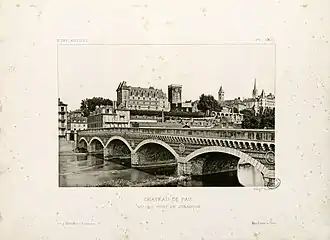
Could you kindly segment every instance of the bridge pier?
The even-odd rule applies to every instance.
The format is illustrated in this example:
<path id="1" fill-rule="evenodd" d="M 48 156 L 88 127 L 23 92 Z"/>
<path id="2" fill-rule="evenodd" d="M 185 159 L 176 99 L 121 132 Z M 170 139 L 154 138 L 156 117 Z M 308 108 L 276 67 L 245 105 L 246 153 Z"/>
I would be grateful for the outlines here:
<path id="1" fill-rule="evenodd" d="M 92 153 L 94 149 L 93 148 L 91 144 L 87 145 L 87 151 L 88 153 Z"/>
<path id="2" fill-rule="evenodd" d="M 68 130 L 66 133 L 66 140 L 69 141 L 70 141 L 70 132 Z"/>
<path id="3" fill-rule="evenodd" d="M 139 157 L 137 153 L 131 153 L 131 164 L 132 166 L 140 164 L 139 163 Z"/>
<path id="4" fill-rule="evenodd" d="M 271 178 L 264 177 L 264 186 L 266 187 L 271 186 L 273 179 Z"/>
<path id="5" fill-rule="evenodd" d="M 264 182 L 264 186 L 269 187 L 279 187 L 274 185 L 278 184 L 275 180 L 275 171 L 271 170 L 267 172 L 268 173 L 263 176 Z"/>
<path id="6" fill-rule="evenodd" d="M 78 146 L 78 136 L 77 131 L 74 131 L 74 148 L 76 149 Z"/>
<path id="7" fill-rule="evenodd" d="M 110 157 L 111 156 L 110 149 L 106 147 L 103 149 L 104 159 L 105 157 L 105 159 Z"/>
<path id="8" fill-rule="evenodd" d="M 104 148 L 103 150 L 104 156 L 104 158 L 109 158 L 114 155 L 114 146 L 110 144 L 109 146 Z"/>
<path id="9" fill-rule="evenodd" d="M 192 174 L 191 163 L 192 162 L 186 162 L 184 157 L 179 157 L 181 158 L 177 159 L 178 164 L 177 167 L 177 174 L 178 176 L 182 176 L 186 175 L 184 176 L 190 175 Z"/>

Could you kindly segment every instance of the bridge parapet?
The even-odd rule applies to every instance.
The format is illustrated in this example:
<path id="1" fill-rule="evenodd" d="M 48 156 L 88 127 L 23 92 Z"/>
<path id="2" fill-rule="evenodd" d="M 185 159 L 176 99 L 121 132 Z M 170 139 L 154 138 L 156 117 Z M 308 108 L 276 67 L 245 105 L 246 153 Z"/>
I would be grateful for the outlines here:
<path id="1" fill-rule="evenodd" d="M 156 135 L 179 136 L 195 137 L 210 138 L 221 138 L 237 140 L 261 141 L 264 142 L 275 142 L 275 130 L 255 129 L 196 129 L 174 128 L 101 128 L 99 129 L 95 129 L 85 130 L 79 131 L 79 135 L 95 135 L 95 133 L 104 134 L 108 133 L 121 135 L 130 134 L 151 134 Z"/>

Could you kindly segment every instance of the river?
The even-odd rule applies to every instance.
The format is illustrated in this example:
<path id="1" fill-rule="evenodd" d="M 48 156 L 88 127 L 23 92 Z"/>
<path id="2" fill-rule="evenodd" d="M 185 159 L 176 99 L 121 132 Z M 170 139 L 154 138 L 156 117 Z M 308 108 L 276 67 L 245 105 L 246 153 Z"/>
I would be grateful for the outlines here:
<path id="1" fill-rule="evenodd" d="M 152 182 L 164 177 L 153 173 L 149 173 L 128 167 L 112 161 L 105 161 L 101 156 L 78 154 L 59 154 L 59 187 L 72 187 L 95 186 L 99 186 L 107 182 L 116 181 L 122 181 L 138 183 L 141 182 Z M 195 187 L 230 186 L 240 186 L 238 181 L 236 172 L 223 173 L 209 176 L 197 177 L 187 180 L 183 182 L 167 184 L 166 186 L 176 187 L 177 186 Z M 173 170 L 170 176 L 175 177 Z"/>

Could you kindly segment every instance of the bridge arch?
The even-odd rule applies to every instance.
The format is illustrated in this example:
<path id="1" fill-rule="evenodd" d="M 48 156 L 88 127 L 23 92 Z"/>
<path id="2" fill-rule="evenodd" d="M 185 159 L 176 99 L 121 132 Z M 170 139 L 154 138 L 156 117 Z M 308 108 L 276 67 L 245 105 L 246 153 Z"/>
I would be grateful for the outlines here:
<path id="1" fill-rule="evenodd" d="M 89 143 L 86 139 L 85 137 L 81 137 L 78 142 L 78 144 L 82 142 L 83 141 L 85 141 L 86 144 L 88 147 Z"/>
<path id="2" fill-rule="evenodd" d="M 185 158 L 185 162 L 187 163 L 194 158 L 200 155 L 207 153 L 217 152 L 224 153 L 235 156 L 239 158 L 238 165 L 248 163 L 255 167 L 257 170 L 261 172 L 264 176 L 269 174 L 267 169 L 263 164 L 252 158 L 252 157 L 245 153 L 236 149 L 227 147 L 215 146 L 207 146 L 209 147 L 204 147 L 194 151 L 187 156 Z"/>
<path id="3" fill-rule="evenodd" d="M 146 139 L 148 140 L 144 140 L 137 145 L 136 147 L 132 152 L 133 154 L 137 153 L 139 149 L 143 146 L 147 144 L 152 143 L 160 145 L 165 148 L 170 152 L 171 152 L 176 159 L 179 159 L 179 155 L 176 152 L 171 146 L 164 142 L 160 140 L 154 139 Z"/>
<path id="4" fill-rule="evenodd" d="M 104 149 L 104 144 L 102 140 L 98 137 L 94 137 L 90 140 L 89 145 L 95 140 L 99 141 L 102 145 Z"/>
<path id="5" fill-rule="evenodd" d="M 133 149 L 132 148 L 126 139 L 122 137 L 118 136 L 114 136 L 112 137 L 106 142 L 105 147 L 105 148 L 109 146 L 107 145 L 111 144 L 109 143 L 115 140 L 118 140 L 122 142 L 129 148 L 130 152 L 133 152 Z"/>

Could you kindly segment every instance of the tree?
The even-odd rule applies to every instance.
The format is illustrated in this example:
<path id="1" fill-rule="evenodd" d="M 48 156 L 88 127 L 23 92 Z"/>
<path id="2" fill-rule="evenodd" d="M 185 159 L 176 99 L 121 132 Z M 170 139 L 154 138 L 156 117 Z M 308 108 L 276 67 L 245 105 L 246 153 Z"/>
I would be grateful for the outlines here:
<path id="1" fill-rule="evenodd" d="M 263 128 L 274 129 L 275 127 L 275 109 L 265 108 L 261 114 L 260 113 L 261 120 L 260 127 Z"/>
<path id="2" fill-rule="evenodd" d="M 197 108 L 200 110 L 205 113 L 209 110 L 210 111 L 219 111 L 220 107 L 217 100 L 211 95 L 206 95 L 202 94 L 200 97 L 199 101 L 197 105 Z"/>
<path id="3" fill-rule="evenodd" d="M 275 127 L 275 109 L 265 108 L 266 109 L 260 108 L 257 114 L 256 113 L 253 109 L 245 109 L 240 112 L 244 115 L 244 116 L 242 124 L 242 128 L 249 129 L 263 129 L 265 128 L 270 129 L 274 129 Z"/>
<path id="4" fill-rule="evenodd" d="M 101 97 L 94 97 L 90 99 L 88 98 L 87 98 L 81 101 L 81 105 L 80 110 L 84 113 L 82 114 L 86 117 L 90 115 L 90 113 L 96 109 L 96 106 L 107 105 L 111 105 L 112 107 L 113 103 L 112 100 L 103 98 Z"/>
<path id="5" fill-rule="evenodd" d="M 258 121 L 256 116 L 255 113 L 254 109 L 245 109 L 240 112 L 244 115 L 243 116 L 242 128 L 249 129 L 253 129 L 258 128 Z"/>

